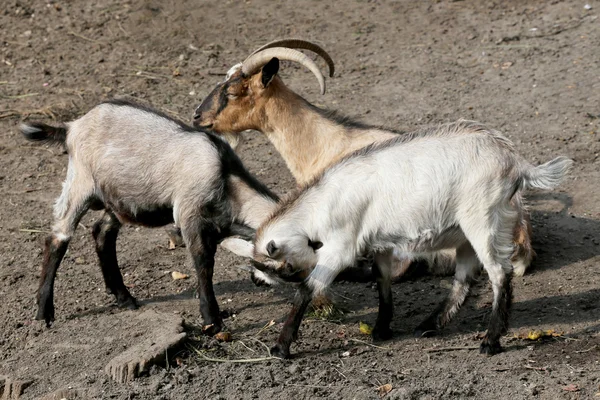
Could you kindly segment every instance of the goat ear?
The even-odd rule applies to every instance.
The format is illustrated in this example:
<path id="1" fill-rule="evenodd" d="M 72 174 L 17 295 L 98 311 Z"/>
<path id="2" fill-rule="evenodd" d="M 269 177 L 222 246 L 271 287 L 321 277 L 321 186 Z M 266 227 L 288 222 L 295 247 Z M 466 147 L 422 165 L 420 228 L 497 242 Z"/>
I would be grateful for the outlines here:
<path id="1" fill-rule="evenodd" d="M 273 257 L 278 250 L 278 248 L 275 243 L 274 240 L 271 240 L 267 245 L 266 247 L 269 257 Z"/>
<path id="2" fill-rule="evenodd" d="M 269 85 L 277 73 L 279 68 L 279 59 L 275 57 L 262 67 L 262 83 L 265 88 Z"/>
<path id="3" fill-rule="evenodd" d="M 310 239 L 308 239 L 308 245 L 315 251 L 319 249 L 323 246 L 323 243 L 319 241 L 313 241 Z"/>

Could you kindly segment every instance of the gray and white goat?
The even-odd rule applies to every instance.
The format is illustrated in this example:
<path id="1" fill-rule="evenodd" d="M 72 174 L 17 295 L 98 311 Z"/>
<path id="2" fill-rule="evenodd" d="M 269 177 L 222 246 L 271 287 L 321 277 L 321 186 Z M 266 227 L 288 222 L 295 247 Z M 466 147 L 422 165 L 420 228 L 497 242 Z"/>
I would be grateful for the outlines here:
<path id="1" fill-rule="evenodd" d="M 511 142 L 499 133 L 474 122 L 462 120 L 443 126 L 400 136 L 382 143 L 369 146 L 343 159 L 282 205 L 256 232 L 254 251 L 256 260 L 272 259 L 286 262 L 278 272 L 283 277 L 302 280 L 291 312 L 285 323 L 272 354 L 287 358 L 291 342 L 296 338 L 304 312 L 312 297 L 326 289 L 341 270 L 352 264 L 357 257 L 371 250 L 375 251 L 375 272 L 379 294 L 379 311 L 373 334 L 375 340 L 391 338 L 390 324 L 393 306 L 390 278 L 393 248 L 414 255 L 447 249 L 456 249 L 456 273 L 453 287 L 447 301 L 419 328 L 423 330 L 440 328 L 457 312 L 468 294 L 470 284 L 479 271 L 479 261 L 483 264 L 493 288 L 493 306 L 487 333 L 481 345 L 481 353 L 494 354 L 501 351 L 499 338 L 507 328 L 512 296 L 511 277 L 512 273 L 513 231 L 518 215 L 518 205 L 514 204 L 515 194 L 528 188 L 550 189 L 558 185 L 573 161 L 562 156 L 538 167 L 533 166 L 517 154 Z"/>
<path id="2" fill-rule="evenodd" d="M 61 194 L 54 207 L 55 224 L 45 243 L 41 278 L 37 296 L 38 308 L 36 319 L 45 320 L 48 325 L 54 320 L 53 292 L 56 272 L 81 217 L 90 209 L 105 211 L 93 228 L 96 250 L 107 290 L 115 295 L 119 307 L 137 308 L 136 301 L 125 286 L 116 258 L 116 239 L 122 223 L 161 226 L 175 222 L 179 227 L 197 273 L 201 312 L 207 333 L 217 333 L 223 326 L 212 284 L 214 257 L 218 242 L 231 235 L 241 234 L 251 237 L 260 223 L 275 208 L 278 198 L 247 171 L 229 145 L 219 137 L 188 126 L 149 108 L 122 100 L 116 100 L 100 104 L 80 118 L 59 128 L 40 123 L 23 124 L 20 129 L 27 140 L 52 142 L 65 144 L 69 155 L 67 174 Z"/>

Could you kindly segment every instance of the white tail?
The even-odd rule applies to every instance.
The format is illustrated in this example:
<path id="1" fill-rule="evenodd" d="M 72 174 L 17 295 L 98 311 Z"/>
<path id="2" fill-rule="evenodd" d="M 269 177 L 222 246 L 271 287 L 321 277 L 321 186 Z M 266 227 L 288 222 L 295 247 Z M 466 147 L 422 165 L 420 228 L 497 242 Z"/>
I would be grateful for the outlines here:
<path id="1" fill-rule="evenodd" d="M 574 162 L 570 159 L 566 157 L 560 156 L 546 163 L 536 167 L 531 168 L 523 173 L 523 189 L 534 188 L 548 190 L 552 189 L 558 186 L 567 173 Z"/>

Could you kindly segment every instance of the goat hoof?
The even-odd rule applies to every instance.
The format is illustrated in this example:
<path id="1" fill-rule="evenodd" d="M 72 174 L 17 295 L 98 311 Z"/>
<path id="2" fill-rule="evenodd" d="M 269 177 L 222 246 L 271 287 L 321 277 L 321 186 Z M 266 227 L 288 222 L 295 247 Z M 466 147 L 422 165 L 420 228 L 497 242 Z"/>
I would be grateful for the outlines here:
<path id="1" fill-rule="evenodd" d="M 40 307 L 38 310 L 35 320 L 41 320 L 45 321 L 46 327 L 50 328 L 54 319 L 54 308 L 53 306 L 46 309 Z"/>
<path id="2" fill-rule="evenodd" d="M 209 336 L 213 336 L 221 331 L 223 326 L 222 322 L 218 322 L 218 323 L 209 324 L 202 327 L 202 332 L 207 335 Z"/>
<path id="3" fill-rule="evenodd" d="M 136 300 L 133 296 L 129 295 L 130 296 L 121 299 L 117 299 L 117 304 L 119 308 L 125 308 L 131 310 L 135 310 L 139 307 Z"/>
<path id="4" fill-rule="evenodd" d="M 372 336 L 373 341 L 378 342 L 387 340 L 391 339 L 391 338 L 393 334 L 392 330 L 388 327 L 384 328 L 378 328 L 377 326 L 373 329 Z"/>
<path id="5" fill-rule="evenodd" d="M 486 339 L 484 339 L 484 340 L 481 344 L 480 348 L 480 352 L 481 354 L 485 354 L 491 356 L 502 352 L 503 350 L 499 342 L 500 341 L 491 342 Z"/>
<path id="6" fill-rule="evenodd" d="M 284 349 L 278 344 L 277 344 L 270 349 L 270 355 L 273 357 L 281 358 L 282 359 L 286 359 L 290 358 L 289 347 L 288 349 Z"/>

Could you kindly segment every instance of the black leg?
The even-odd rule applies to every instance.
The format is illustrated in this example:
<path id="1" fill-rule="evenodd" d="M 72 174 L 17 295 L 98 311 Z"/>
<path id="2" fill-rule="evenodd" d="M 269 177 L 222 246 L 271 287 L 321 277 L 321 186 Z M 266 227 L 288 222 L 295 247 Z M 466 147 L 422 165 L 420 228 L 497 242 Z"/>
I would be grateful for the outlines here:
<path id="1" fill-rule="evenodd" d="M 291 343 L 297 339 L 299 328 L 307 308 L 312 298 L 312 290 L 304 283 L 302 283 L 296 293 L 291 311 L 290 312 L 277 341 L 275 346 L 271 348 L 271 355 L 275 357 L 284 358 L 289 358 L 290 354 L 290 349 Z"/>
<path id="2" fill-rule="evenodd" d="M 107 211 L 94 225 L 92 231 L 96 246 L 96 251 L 107 290 L 107 292 L 114 294 L 116 298 L 118 306 L 124 308 L 133 309 L 137 309 L 137 303 L 124 284 L 122 275 L 118 265 L 116 250 L 116 242 L 121 224 L 113 214 Z"/>
<path id="3" fill-rule="evenodd" d="M 494 300 L 492 312 L 486 334 L 481 344 L 480 352 L 484 354 L 493 355 L 501 352 L 502 348 L 500 344 L 500 337 L 507 332 L 509 315 L 512 304 L 512 289 L 511 274 L 505 274 L 504 279 L 501 286 L 497 288 L 494 285 Z"/>
<path id="4" fill-rule="evenodd" d="M 52 234 L 47 237 L 45 242 L 44 257 L 37 298 L 38 312 L 37 310 L 36 320 L 44 320 L 48 328 L 54 320 L 54 313 L 55 313 L 53 301 L 54 291 L 54 284 L 57 270 L 66 252 L 69 243 L 69 239 L 61 239 L 58 235 Z"/>
<path id="5" fill-rule="evenodd" d="M 203 331 L 209 335 L 213 335 L 221 331 L 223 325 L 218 304 L 214 292 L 212 278 L 213 280 L 214 258 L 219 237 L 217 230 L 205 228 L 198 230 L 194 230 L 190 232 L 184 228 L 182 231 L 184 239 L 191 255 L 193 264 L 197 274 L 200 303 L 200 312 L 204 322 Z"/>
<path id="6" fill-rule="evenodd" d="M 390 324 L 393 316 L 393 303 L 390 277 L 391 269 L 391 252 L 376 255 L 374 260 L 373 273 L 376 280 L 379 296 L 379 309 L 376 323 L 372 333 L 372 336 L 375 341 L 386 340 L 392 338 L 392 332 L 390 328 Z"/>

